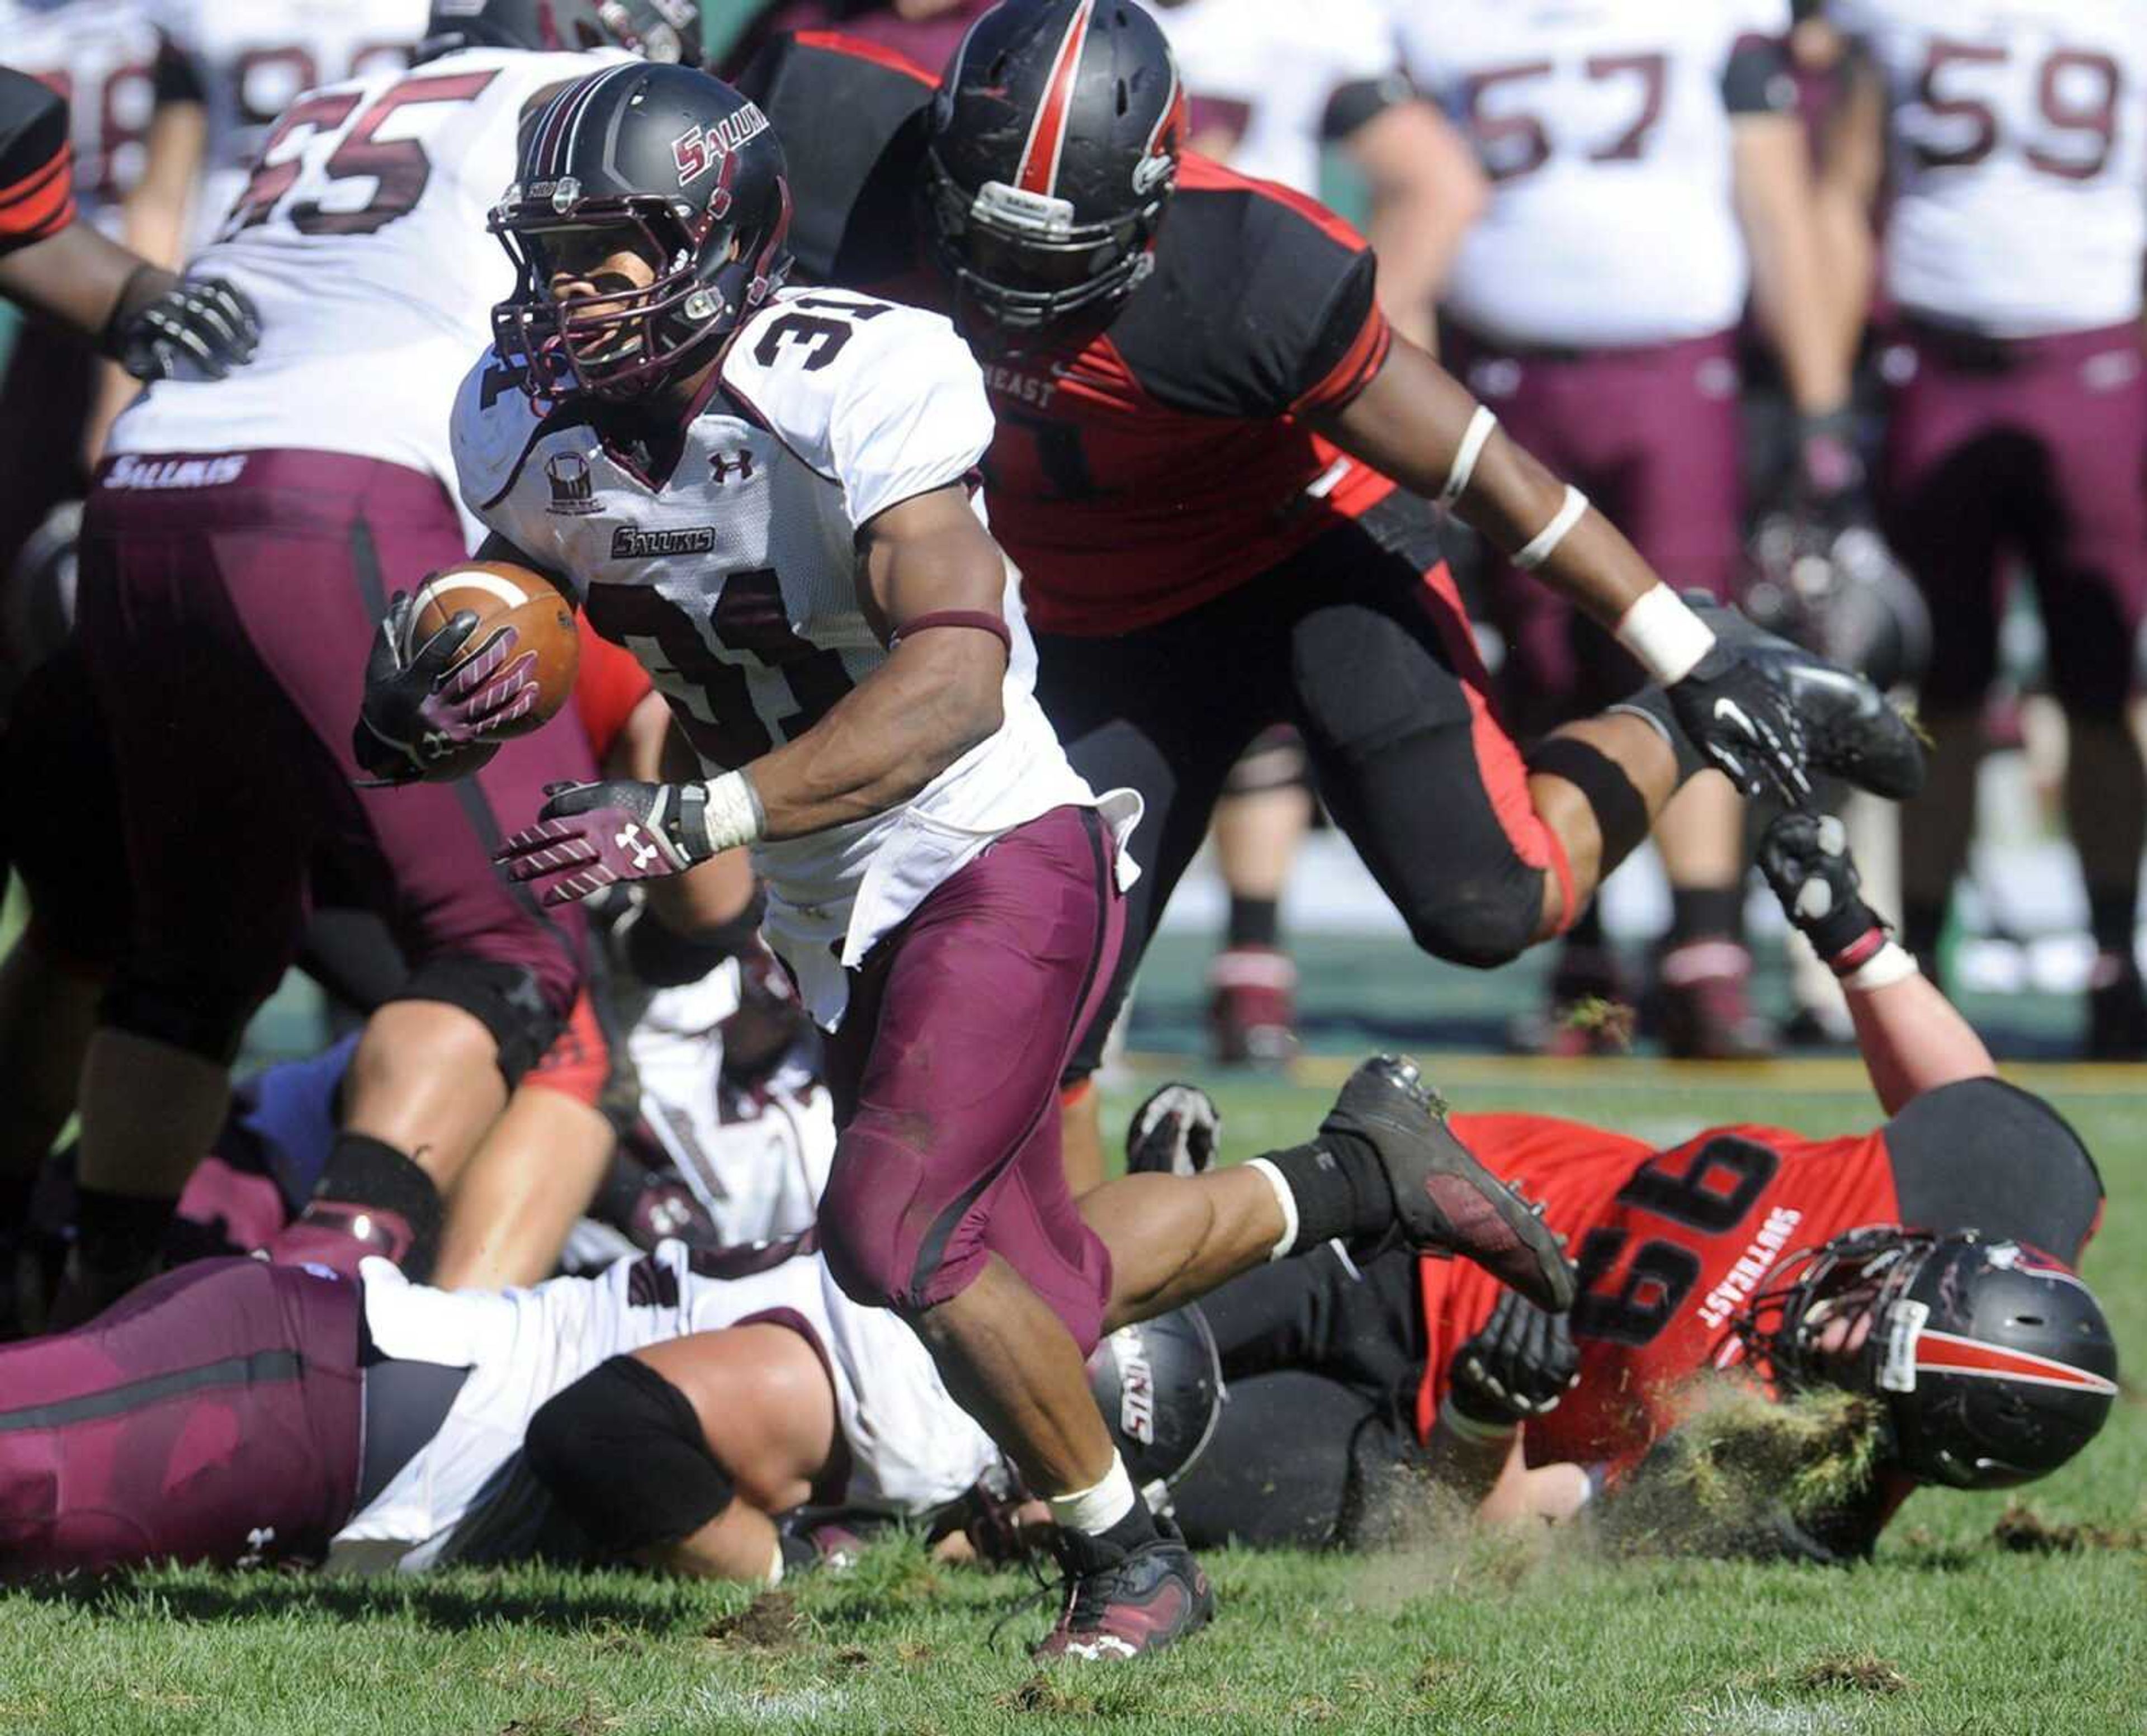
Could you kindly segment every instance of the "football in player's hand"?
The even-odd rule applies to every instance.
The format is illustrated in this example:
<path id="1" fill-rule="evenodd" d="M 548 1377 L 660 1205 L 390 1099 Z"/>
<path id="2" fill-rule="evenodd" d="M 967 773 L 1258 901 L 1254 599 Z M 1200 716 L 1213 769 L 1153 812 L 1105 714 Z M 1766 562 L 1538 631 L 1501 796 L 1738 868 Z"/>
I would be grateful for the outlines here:
<path id="1" fill-rule="evenodd" d="M 449 568 L 427 578 L 413 601 L 401 652 L 404 663 L 459 611 L 470 611 L 478 620 L 448 673 L 460 669 L 473 659 L 489 656 L 508 668 L 532 653 L 536 660 L 526 676 L 538 688 L 535 703 L 520 713 L 493 720 L 485 733 L 496 738 L 519 736 L 537 730 L 563 708 L 573 690 L 578 664 L 578 636 L 572 606 L 540 573 L 509 563 L 474 561 Z M 496 644 L 503 628 L 514 634 L 511 646 Z"/>

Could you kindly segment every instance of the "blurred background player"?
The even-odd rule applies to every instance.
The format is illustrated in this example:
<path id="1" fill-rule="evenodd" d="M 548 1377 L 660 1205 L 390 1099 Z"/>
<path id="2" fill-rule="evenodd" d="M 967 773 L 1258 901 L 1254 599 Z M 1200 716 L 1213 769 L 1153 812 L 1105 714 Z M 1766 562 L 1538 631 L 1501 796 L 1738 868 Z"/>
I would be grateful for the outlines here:
<path id="1" fill-rule="evenodd" d="M 190 63 L 206 113 L 201 174 L 186 230 L 188 253 L 214 240 L 226 214 L 243 190 L 276 122 L 300 95 L 316 88 L 407 69 L 428 26 L 428 0 L 161 0 L 158 19 L 173 46 Z"/>
<path id="2" fill-rule="evenodd" d="M 1178 62 L 1189 97 L 1189 148 L 1252 178 L 1276 182 L 1308 197 L 1322 198 L 1338 153 L 1340 173 L 1362 184 L 1364 234 L 1378 258 L 1378 299 L 1395 331 L 1434 349 L 1433 308 L 1455 249 L 1484 203 L 1484 180 L 1468 148 L 1436 109 L 1418 98 L 1401 67 L 1390 14 L 1374 0 L 1344 0 L 1314 9 L 1277 0 L 1164 0 L 1154 8 Z M 1208 1018 L 1212 1052 L 1219 1061 L 1278 1064 L 1295 1053 L 1295 966 L 1280 936 L 1278 908 L 1313 812 L 1309 763 L 1297 731 L 1285 724 L 1264 733 L 1232 771 L 1215 810 L 1211 841 L 1229 903 L 1224 948 L 1209 967 Z"/>
<path id="3" fill-rule="evenodd" d="M 1203 1300 L 1232 1394 L 1212 1447 L 1176 1494 L 1189 1535 L 1206 1539 L 1376 1545 L 1422 1508 L 1421 1477 L 1433 1475 L 1496 1516 L 1569 1517 L 1598 1496 L 1641 1492 L 1643 1463 L 1709 1401 L 1709 1375 L 1745 1376 L 1774 1399 L 1840 1390 L 1861 1397 L 1877 1443 L 1865 1475 L 1801 1514 L 1774 1504 L 1782 1483 L 1762 1486 L 1754 1512 L 1702 1515 L 1688 1490 L 1660 1523 L 1708 1548 L 1834 1560 L 1862 1558 L 1914 1487 L 2004 1488 L 2052 1472 L 2093 1438 L 2116 1398 L 2117 1354 L 2109 1325 L 2076 1270 L 2104 1205 L 2094 1159 L 2047 1102 L 2004 1083 L 1978 1036 L 1865 906 L 1839 823 L 1796 814 L 1776 820 L 1759 853 L 1770 888 L 1844 985 L 1871 1086 L 1889 1119 L 1873 1132 L 1819 1139 L 1749 1123 L 1706 1128 L 1669 1149 L 1610 1130 L 1534 1114 L 1457 1114 L 1454 1125 L 1493 1168 L 1528 1190 L 1577 1255 L 1583 1290 L 1567 1320 L 1552 1322 L 1462 1268 L 1383 1256 L 1359 1269 L 1327 1254 L 1235 1281 Z"/>
<path id="4" fill-rule="evenodd" d="M 1447 348 L 1455 369 L 1519 438 L 1580 484 L 1672 585 L 1729 597 L 1739 562 L 1741 501 L 1736 343 L 1749 291 L 1776 349 L 1798 413 L 1809 487 L 1837 489 L 1846 442 L 1849 368 L 1831 341 L 1807 155 L 1784 43 L 1792 23 L 1787 1 L 1589 0 L 1551 11 L 1474 0 L 1399 14 L 1407 68 L 1474 143 L 1490 181 L 1489 208 L 1462 243 L 1443 298 Z M 1764 1052 L 1772 1038 L 1749 1007 L 1749 957 L 1743 943 L 1744 854 L 1738 804 L 1722 779 L 1706 777 L 1684 790 L 1655 833 L 1672 883 L 1673 923 L 1655 965 L 1662 1037 L 1673 1054 L 1723 1058 Z M 1495 563 L 1486 603 L 1506 647 L 1502 682 L 1509 720 L 1524 741 L 1629 692 L 1638 673 L 1602 632 L 1559 596 Z M 1549 1044 L 1578 1050 L 1598 1040 L 1565 1016 L 1589 997 L 1621 998 L 1598 918 L 1591 913 L 1569 935 L 1554 981 Z"/>
<path id="5" fill-rule="evenodd" d="M 1839 0 L 1829 16 L 1854 47 L 1852 88 L 1832 136 L 1824 188 L 1829 239 L 1844 299 L 1842 347 L 1859 339 L 1874 269 L 1873 214 L 1884 213 L 1884 296 L 1896 314 L 1881 363 L 1891 393 L 1879 490 L 1885 533 L 1929 600 L 1935 633 L 1920 715 L 1935 744 L 1932 783 L 1904 815 L 1904 938 L 1934 969 L 1940 934 L 1976 823 L 1977 775 L 2006 598 L 2015 571 L 2031 576 L 2047 647 L 2048 677 L 2066 722 L 2063 814 L 2081 869 L 2096 956 L 2089 980 L 2084 1047 L 2098 1058 L 2147 1055 L 2147 1017 L 2134 943 L 2147 797 L 2135 701 L 2141 621 L 2147 612 L 2147 396 L 2139 332 L 2147 223 L 2139 191 L 2147 171 L 2147 16 L 2114 0 L 1939 5 L 1935 0 Z"/>
<path id="6" fill-rule="evenodd" d="M 202 163 L 207 122 L 198 78 L 164 28 L 158 0 L 0 0 L 0 58 L 52 86 L 70 112 L 75 198 L 84 221 L 156 266 L 174 269 L 183 257 L 187 215 Z M 42 342 L 33 324 L 8 353 L 0 402 L 0 574 L 10 571 L 24 544 L 58 506 L 82 499 L 110 423 L 137 389 L 123 373 L 69 345 Z"/>
<path id="7" fill-rule="evenodd" d="M 778 0 L 762 7 L 727 53 L 726 64 L 732 72 L 743 68 L 771 39 L 803 31 L 837 31 L 892 51 L 929 72 L 937 72 L 952 54 L 967 30 L 996 0 Z"/>
<path id="8" fill-rule="evenodd" d="M 500 883 L 488 857 L 501 835 L 540 805 L 543 783 L 589 775 L 586 744 L 574 724 L 504 748 L 471 784 L 359 793 L 348 733 L 387 594 L 462 558 L 468 543 L 453 493 L 446 426 L 454 383 L 512 279 L 483 226 L 509 178 L 523 103 L 590 63 L 539 49 L 606 44 L 695 59 L 695 25 L 673 23 L 663 0 L 569 8 L 491 0 L 441 8 L 423 66 L 312 92 L 284 115 L 205 263 L 263 303 L 271 332 L 250 392 L 225 402 L 188 380 L 166 382 L 130 412 L 93 496 L 84 530 L 81 636 L 116 757 L 133 884 L 133 936 L 108 993 L 82 1075 L 81 1228 L 57 1318 L 79 1318 L 140 1277 L 188 1172 L 223 1117 L 230 1063 L 249 1014 L 274 988 L 298 946 L 318 850 L 332 851 L 340 881 L 390 917 L 414 974 L 368 1021 L 344 1098 L 344 1128 L 313 1205 L 278 1246 L 283 1254 L 347 1261 L 365 1247 L 428 1265 L 437 1243 L 440 1196 L 573 1004 L 584 969 L 579 916 L 549 916 Z M 430 728 L 471 741 L 488 690 L 433 692 Z"/>

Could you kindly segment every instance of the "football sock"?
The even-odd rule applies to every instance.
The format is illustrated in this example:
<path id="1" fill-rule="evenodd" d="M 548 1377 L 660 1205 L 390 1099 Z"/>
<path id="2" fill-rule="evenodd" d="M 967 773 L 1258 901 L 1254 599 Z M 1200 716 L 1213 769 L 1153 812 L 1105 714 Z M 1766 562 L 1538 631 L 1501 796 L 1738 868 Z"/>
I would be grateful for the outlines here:
<path id="1" fill-rule="evenodd" d="M 2090 889 L 2089 895 L 2091 933 L 2098 952 L 2129 961 L 2134 957 L 2134 932 L 2137 893 L 2135 887 L 2119 889 Z"/>
<path id="2" fill-rule="evenodd" d="M 1233 895 L 1230 903 L 1226 943 L 1232 948 L 1253 946 L 1274 948 L 1279 944 L 1279 902 L 1273 898 L 1259 899 Z"/>
<path id="3" fill-rule="evenodd" d="M 77 1189 L 78 1254 L 85 1268 L 101 1275 L 118 1275 L 143 1269 L 157 1257 L 176 1211 L 177 1197 L 143 1196 L 113 1193 L 83 1185 Z"/>
<path id="4" fill-rule="evenodd" d="M 1253 1161 L 1288 1197 L 1295 1215 L 1294 1233 L 1275 1248 L 1273 1258 L 1281 1258 L 1339 1238 L 1349 1243 L 1382 1237 L 1394 1225 L 1394 1194 L 1375 1149 L 1357 1134 L 1322 1132 L 1317 1143 L 1268 1153 Z"/>
<path id="5" fill-rule="evenodd" d="M 1049 1498 L 1048 1503 L 1054 1523 L 1063 1529 L 1079 1532 L 1126 1549 L 1135 1548 L 1155 1534 L 1154 1518 L 1134 1488 L 1121 1456 L 1114 1449 L 1109 1468 L 1104 1478 L 1090 1488 Z"/>
<path id="6" fill-rule="evenodd" d="M 390 1143 L 366 1135 L 339 1132 L 312 1198 L 349 1206 L 373 1206 L 399 1215 L 410 1228 L 413 1242 L 400 1266 L 415 1280 L 422 1282 L 436 1258 L 444 1203 L 433 1179 L 413 1160 Z"/>
<path id="7" fill-rule="evenodd" d="M 1740 941 L 1744 936 L 1742 885 L 1672 888 L 1672 919 L 1668 941 L 1674 946 L 1705 938 L 1729 938 Z"/>

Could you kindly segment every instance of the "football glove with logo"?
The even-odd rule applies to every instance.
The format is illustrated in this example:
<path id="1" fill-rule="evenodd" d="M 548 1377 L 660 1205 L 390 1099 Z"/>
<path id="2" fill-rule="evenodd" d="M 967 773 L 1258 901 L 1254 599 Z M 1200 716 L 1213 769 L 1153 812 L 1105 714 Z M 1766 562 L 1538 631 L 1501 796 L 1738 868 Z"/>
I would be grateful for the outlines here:
<path id="1" fill-rule="evenodd" d="M 1805 728 L 1784 684 L 1742 648 L 1718 641 L 1686 676 L 1667 690 L 1677 721 L 1695 748 L 1748 798 L 1757 797 L 1772 785 L 1792 804 L 1809 800 L 1813 788 L 1806 766 Z"/>
<path id="2" fill-rule="evenodd" d="M 1488 1426 L 1508 1428 L 1549 1414 L 1579 1380 L 1579 1353 L 1564 1314 L 1549 1314 L 1511 1290 L 1504 1293 L 1484 1328 L 1457 1351 L 1449 1368 L 1449 1401 L 1464 1417 Z"/>
<path id="3" fill-rule="evenodd" d="M 1860 877 L 1848 850 L 1846 829 L 1837 818 L 1794 812 L 1777 818 L 1763 835 L 1757 863 L 1790 922 L 1809 938 L 1820 958 L 1830 966 L 1872 951 L 1884 940 L 1885 925 L 1860 898 Z"/>
<path id="4" fill-rule="evenodd" d="M 173 378 L 183 372 L 218 380 L 253 358 L 260 338 L 260 323 L 253 305 L 243 292 L 223 279 L 179 280 L 132 313 L 123 308 L 105 335 L 107 351 L 133 378 L 151 382 Z"/>
<path id="5" fill-rule="evenodd" d="M 479 624 L 473 611 L 458 611 L 404 659 L 413 599 L 405 593 L 392 597 L 368 657 L 360 719 L 353 736 L 353 753 L 358 764 L 381 784 L 449 780 L 473 770 L 467 749 L 498 745 L 504 727 L 526 716 L 538 701 L 535 652 L 513 656 L 518 637 L 513 627 L 503 628 L 474 653 L 463 658 L 463 649 Z"/>
<path id="6" fill-rule="evenodd" d="M 707 785 L 613 781 L 552 786 L 537 824 L 510 837 L 493 858 L 518 883 L 539 885 L 543 904 L 553 907 L 575 902 L 612 884 L 679 874 L 718 853 L 708 824 L 709 795 Z"/>

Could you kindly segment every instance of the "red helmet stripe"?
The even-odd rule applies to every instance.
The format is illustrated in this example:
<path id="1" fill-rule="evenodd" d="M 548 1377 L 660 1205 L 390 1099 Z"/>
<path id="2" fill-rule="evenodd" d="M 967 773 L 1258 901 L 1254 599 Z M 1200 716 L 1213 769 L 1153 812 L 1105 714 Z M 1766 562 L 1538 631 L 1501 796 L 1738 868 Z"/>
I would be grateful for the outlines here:
<path id="1" fill-rule="evenodd" d="M 2110 1395 L 2118 1392 L 2116 1383 L 2091 1372 L 2055 1359 L 1996 1346 L 1970 1338 L 1926 1328 L 1917 1340 L 1915 1363 L 1917 1371 L 2014 1380 Z"/>
<path id="2" fill-rule="evenodd" d="M 1058 49 L 1043 98 L 1033 123 L 1014 184 L 1021 190 L 1048 196 L 1053 193 L 1081 57 L 1095 0 L 1081 0 L 1070 19 Z"/>

